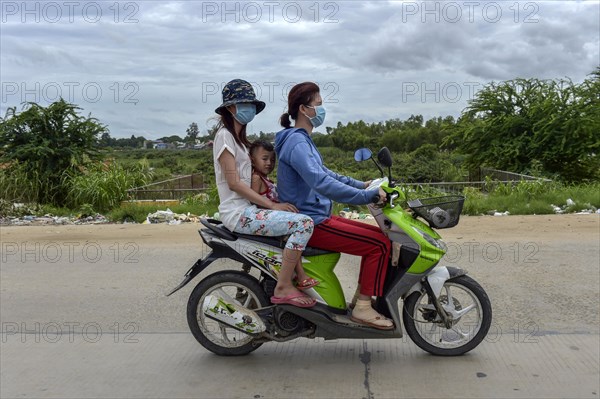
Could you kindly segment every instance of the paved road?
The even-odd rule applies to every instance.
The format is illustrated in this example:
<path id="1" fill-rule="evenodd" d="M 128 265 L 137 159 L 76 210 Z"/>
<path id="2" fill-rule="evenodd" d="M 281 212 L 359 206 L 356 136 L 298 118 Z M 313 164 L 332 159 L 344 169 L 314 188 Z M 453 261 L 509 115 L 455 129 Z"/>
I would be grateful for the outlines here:
<path id="1" fill-rule="evenodd" d="M 490 218 L 464 218 L 458 228 L 443 232 L 451 246 L 448 262 L 463 265 L 488 291 L 494 307 L 494 322 L 486 341 L 466 356 L 455 358 L 437 358 L 424 353 L 407 338 L 396 340 L 344 340 L 330 341 L 301 339 L 281 344 L 266 344 L 251 355 L 240 358 L 220 358 L 204 350 L 189 333 L 185 319 L 185 305 L 193 284 L 168 299 L 163 295 L 178 282 L 191 263 L 205 252 L 195 232 L 198 226 L 99 226 L 0 228 L 0 322 L 2 329 L 0 348 L 0 397 L 79 398 L 113 397 L 289 398 L 512 397 L 518 398 L 579 397 L 599 398 L 600 392 L 600 333 L 599 329 L 600 253 L 600 219 L 595 215 L 576 217 L 499 220 Z M 357 258 L 343 257 L 338 269 L 346 293 L 352 292 L 357 273 Z"/>

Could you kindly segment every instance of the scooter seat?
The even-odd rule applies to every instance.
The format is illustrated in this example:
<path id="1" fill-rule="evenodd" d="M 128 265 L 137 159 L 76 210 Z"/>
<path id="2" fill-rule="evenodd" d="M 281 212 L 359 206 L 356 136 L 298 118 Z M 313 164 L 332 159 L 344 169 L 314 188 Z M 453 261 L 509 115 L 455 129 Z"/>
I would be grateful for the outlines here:
<path id="1" fill-rule="evenodd" d="M 244 234 L 232 232 L 223 225 L 221 221 L 203 218 L 199 221 L 205 226 L 222 238 L 230 241 L 234 241 L 239 238 L 263 243 L 275 247 L 284 249 L 287 241 L 287 236 L 271 237 L 265 236 Z M 331 254 L 336 252 L 312 247 L 306 247 L 303 252 L 303 256 L 314 256 Z"/>

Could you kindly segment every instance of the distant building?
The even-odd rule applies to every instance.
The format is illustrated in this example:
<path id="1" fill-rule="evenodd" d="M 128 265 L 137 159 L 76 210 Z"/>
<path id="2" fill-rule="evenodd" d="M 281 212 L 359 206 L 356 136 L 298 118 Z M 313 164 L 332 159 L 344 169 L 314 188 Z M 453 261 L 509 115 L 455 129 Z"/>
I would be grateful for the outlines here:
<path id="1" fill-rule="evenodd" d="M 152 142 L 152 144 L 154 149 L 165 149 L 169 148 L 169 147 L 168 143 L 165 143 L 161 140 L 156 140 Z"/>
<path id="2" fill-rule="evenodd" d="M 193 147 L 193 148 L 198 150 L 205 149 L 212 149 L 213 145 L 213 141 L 207 141 L 209 142 L 195 144 Z"/>

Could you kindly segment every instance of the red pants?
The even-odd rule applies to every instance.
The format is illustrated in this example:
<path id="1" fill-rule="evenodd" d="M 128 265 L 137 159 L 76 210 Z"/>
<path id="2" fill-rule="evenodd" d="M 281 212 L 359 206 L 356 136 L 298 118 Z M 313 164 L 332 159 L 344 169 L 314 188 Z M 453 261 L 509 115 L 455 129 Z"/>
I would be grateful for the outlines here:
<path id="1" fill-rule="evenodd" d="M 359 278 L 361 294 L 372 296 L 382 296 L 383 288 L 391 250 L 391 245 L 389 240 L 378 227 L 336 216 L 332 216 L 314 227 L 314 231 L 308 245 L 317 248 L 355 255 L 362 256 Z"/>

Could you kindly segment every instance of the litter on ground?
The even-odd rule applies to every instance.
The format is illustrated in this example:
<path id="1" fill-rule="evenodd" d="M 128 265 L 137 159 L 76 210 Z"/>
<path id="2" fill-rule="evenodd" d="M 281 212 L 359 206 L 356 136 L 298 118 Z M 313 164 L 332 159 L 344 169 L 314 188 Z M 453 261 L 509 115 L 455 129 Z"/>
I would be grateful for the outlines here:
<path id="1" fill-rule="evenodd" d="M 339 212 L 340 216 L 347 219 L 354 219 L 354 220 L 358 219 L 362 219 L 369 220 L 374 219 L 372 215 L 364 213 L 359 213 L 355 211 L 347 211 L 343 210 Z"/>
<path id="2" fill-rule="evenodd" d="M 177 225 L 183 223 L 199 223 L 201 218 L 206 218 L 209 216 L 206 214 L 200 216 L 194 215 L 188 212 L 187 214 L 179 214 L 175 213 L 168 208 L 164 211 L 158 211 L 149 214 L 143 224 L 149 224 L 166 223 L 170 225 Z"/>

